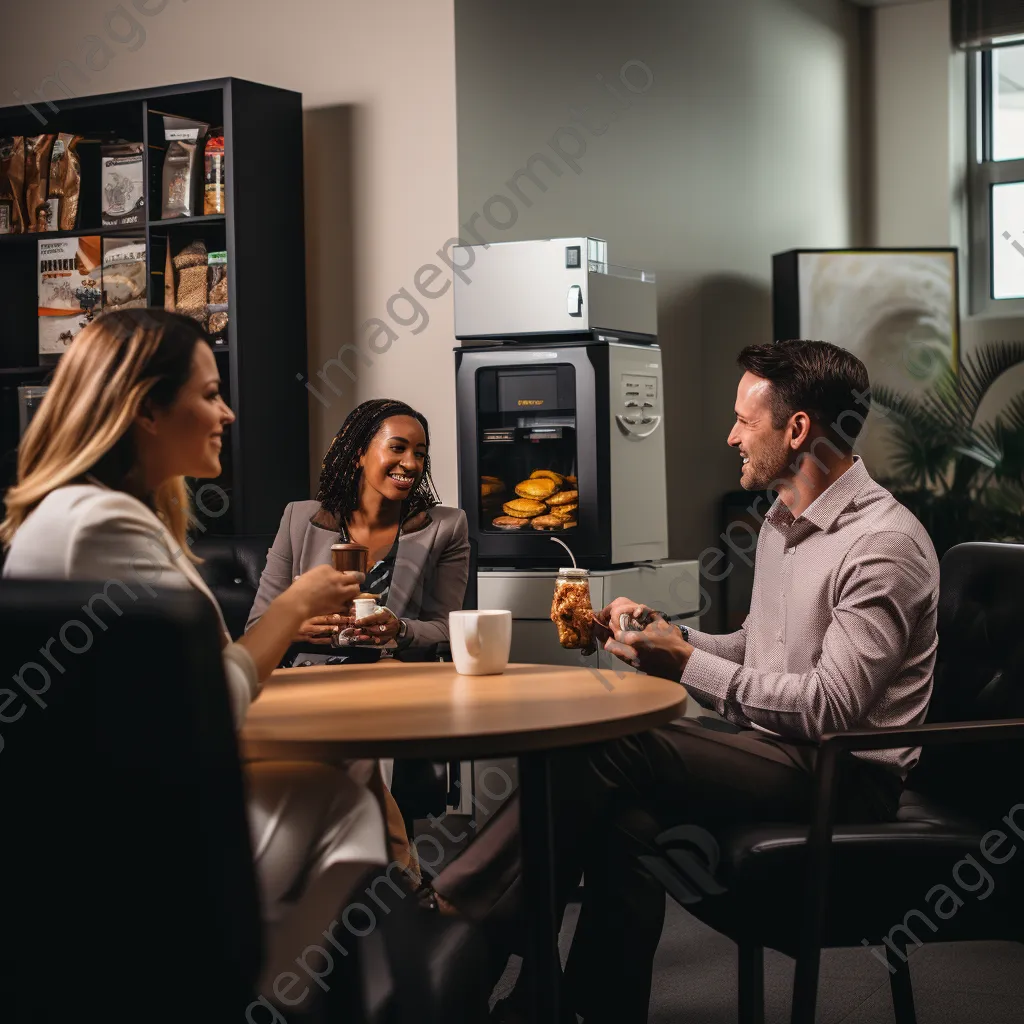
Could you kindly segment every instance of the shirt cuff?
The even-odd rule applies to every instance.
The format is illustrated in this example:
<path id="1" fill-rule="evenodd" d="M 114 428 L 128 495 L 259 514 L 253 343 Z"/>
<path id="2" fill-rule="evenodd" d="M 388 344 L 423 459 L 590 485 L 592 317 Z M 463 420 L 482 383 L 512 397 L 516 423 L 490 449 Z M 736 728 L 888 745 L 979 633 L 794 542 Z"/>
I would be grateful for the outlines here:
<path id="1" fill-rule="evenodd" d="M 679 681 L 688 689 L 711 698 L 715 701 L 715 710 L 720 713 L 730 698 L 735 678 L 741 669 L 740 665 L 702 650 L 695 648 L 689 658 Z"/>

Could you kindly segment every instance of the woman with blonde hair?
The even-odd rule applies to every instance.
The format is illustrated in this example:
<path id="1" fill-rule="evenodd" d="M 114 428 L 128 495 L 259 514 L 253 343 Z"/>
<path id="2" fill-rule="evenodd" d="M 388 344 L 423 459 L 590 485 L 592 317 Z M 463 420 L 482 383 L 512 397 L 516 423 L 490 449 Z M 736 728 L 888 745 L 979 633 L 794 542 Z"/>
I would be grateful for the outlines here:
<path id="1" fill-rule="evenodd" d="M 186 536 L 191 514 L 185 477 L 214 478 L 221 473 L 220 454 L 224 429 L 236 419 L 221 396 L 218 368 L 208 339 L 195 320 L 156 309 L 135 309 L 106 313 L 84 329 L 63 354 L 45 398 L 27 430 L 19 450 L 17 482 L 6 494 L 7 515 L 0 526 L 0 540 L 8 549 L 4 577 L 107 581 L 131 572 L 155 587 L 192 587 L 208 599 L 221 622 L 224 670 L 236 724 L 240 726 L 251 703 L 304 621 L 349 607 L 363 579 L 322 564 L 301 575 L 271 602 L 256 625 L 235 643 L 230 641 L 219 607 L 196 569 Z M 384 824 L 375 798 L 344 773 L 325 765 L 265 762 L 247 765 L 248 814 L 268 933 L 264 988 L 328 925 L 358 880 L 386 861 Z"/>

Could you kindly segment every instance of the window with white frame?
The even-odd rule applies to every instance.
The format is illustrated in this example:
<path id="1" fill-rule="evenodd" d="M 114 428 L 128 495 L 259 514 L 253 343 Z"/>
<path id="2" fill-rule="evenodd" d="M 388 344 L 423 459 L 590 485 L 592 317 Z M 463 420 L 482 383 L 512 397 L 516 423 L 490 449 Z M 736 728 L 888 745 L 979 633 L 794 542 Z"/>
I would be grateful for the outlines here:
<path id="1" fill-rule="evenodd" d="M 1024 315 L 1024 44 L 1007 46 L 969 54 L 969 187 L 971 310 L 974 314 Z"/>

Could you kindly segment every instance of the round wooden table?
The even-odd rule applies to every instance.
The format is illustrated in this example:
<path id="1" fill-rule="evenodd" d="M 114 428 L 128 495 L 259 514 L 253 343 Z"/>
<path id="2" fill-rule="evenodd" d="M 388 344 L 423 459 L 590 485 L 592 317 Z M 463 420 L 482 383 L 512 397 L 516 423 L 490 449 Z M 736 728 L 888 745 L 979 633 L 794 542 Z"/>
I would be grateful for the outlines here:
<path id="1" fill-rule="evenodd" d="M 549 751 L 618 738 L 671 722 L 683 714 L 688 696 L 680 684 L 644 675 L 578 667 L 514 664 L 499 676 L 460 676 L 450 663 L 402 663 L 388 659 L 373 665 L 314 666 L 277 671 L 248 713 L 241 737 L 244 755 L 251 759 L 336 760 L 340 758 L 421 757 L 444 760 L 507 755 L 519 756 L 523 871 L 532 955 L 536 957 L 534 1021 L 559 1024 L 559 1000 L 556 906 L 553 867 Z"/>

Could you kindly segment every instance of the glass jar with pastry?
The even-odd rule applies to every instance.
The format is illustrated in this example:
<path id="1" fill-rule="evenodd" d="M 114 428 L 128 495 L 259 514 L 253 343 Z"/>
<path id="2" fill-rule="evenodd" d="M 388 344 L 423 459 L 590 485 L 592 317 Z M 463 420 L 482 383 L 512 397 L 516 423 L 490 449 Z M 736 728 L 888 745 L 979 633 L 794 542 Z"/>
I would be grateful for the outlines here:
<path id="1" fill-rule="evenodd" d="M 550 617 L 557 626 L 560 646 L 567 649 L 579 649 L 584 654 L 593 653 L 596 648 L 592 635 L 592 624 L 593 612 L 591 602 L 588 570 L 580 568 L 561 568 L 556 579 Z"/>

